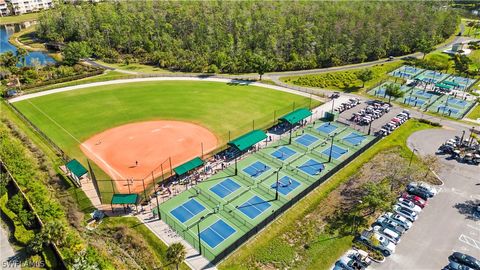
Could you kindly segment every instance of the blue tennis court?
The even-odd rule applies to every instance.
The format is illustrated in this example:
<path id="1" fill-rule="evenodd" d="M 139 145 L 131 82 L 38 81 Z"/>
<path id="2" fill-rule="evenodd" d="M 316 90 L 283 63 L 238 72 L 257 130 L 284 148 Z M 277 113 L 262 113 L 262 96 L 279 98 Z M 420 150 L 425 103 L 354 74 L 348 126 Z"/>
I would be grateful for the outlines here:
<path id="1" fill-rule="evenodd" d="M 228 178 L 210 188 L 210 190 L 221 198 L 223 198 L 229 195 L 234 192 L 240 188 L 240 185 L 233 180 L 229 178 Z"/>
<path id="2" fill-rule="evenodd" d="M 466 101 L 462 100 L 452 97 L 448 97 L 448 104 L 452 104 L 463 108 L 464 107 L 468 104 Z"/>
<path id="3" fill-rule="evenodd" d="M 351 133 L 343 138 L 343 140 L 353 145 L 357 145 L 361 144 L 366 137 L 365 135 L 354 132 L 351 132 Z"/>
<path id="4" fill-rule="evenodd" d="M 323 124 L 317 128 L 315 129 L 318 131 L 323 133 L 330 134 L 338 128 L 338 127 L 328 122 Z"/>
<path id="5" fill-rule="evenodd" d="M 257 196 L 254 196 L 246 202 L 242 204 L 243 205 L 237 207 L 239 210 L 251 219 L 253 219 L 264 212 L 265 211 L 272 205 L 269 203 Z"/>
<path id="6" fill-rule="evenodd" d="M 409 105 L 416 106 L 418 105 L 421 106 L 426 102 L 424 100 L 417 98 L 409 97 L 405 99 L 405 103 Z"/>
<path id="7" fill-rule="evenodd" d="M 198 202 L 198 201 L 194 199 L 190 199 L 190 200 L 186 202 L 178 207 L 172 210 L 170 213 L 181 222 L 183 223 L 189 220 L 204 210 L 205 210 L 205 207 Z"/>
<path id="8" fill-rule="evenodd" d="M 434 95 L 425 91 L 420 90 L 416 90 L 418 91 L 415 91 L 414 95 L 427 98 L 428 99 L 429 99 Z"/>
<path id="9" fill-rule="evenodd" d="M 287 176 L 285 176 L 280 179 L 279 180 L 278 188 L 278 192 L 284 195 L 286 195 L 290 193 L 290 192 L 294 190 L 299 186 L 300 186 L 300 183 L 295 180 L 294 179 Z M 271 188 L 276 189 L 277 189 L 277 184 L 276 182 L 271 185 Z"/>
<path id="10" fill-rule="evenodd" d="M 259 176 L 270 169 L 270 167 L 263 163 L 259 161 L 256 161 L 256 162 L 252 164 L 244 169 L 242 170 L 246 173 L 251 177 L 253 177 L 255 178 Z"/>
<path id="11" fill-rule="evenodd" d="M 312 176 L 319 174 L 324 168 L 325 168 L 323 164 L 315 160 L 311 159 L 309 160 L 297 168 L 308 174 Z"/>
<path id="12" fill-rule="evenodd" d="M 200 233 L 200 237 L 202 241 L 209 245 L 212 248 L 214 248 L 229 237 L 237 231 L 222 220 L 219 220 L 214 223 L 205 229 Z"/>
<path id="13" fill-rule="evenodd" d="M 331 154 L 334 159 L 338 159 L 343 155 L 348 152 L 348 149 L 345 149 L 336 145 L 333 145 L 332 148 L 332 154 Z M 322 153 L 328 156 L 329 156 L 330 152 L 330 148 L 326 148 Z"/>
<path id="14" fill-rule="evenodd" d="M 437 111 L 443 114 L 458 114 L 459 112 L 460 111 L 456 109 L 449 106 L 446 106 L 442 105 L 437 107 Z"/>
<path id="15" fill-rule="evenodd" d="M 282 160 L 282 161 L 287 159 L 296 153 L 298 153 L 297 152 L 285 146 L 282 147 L 278 149 L 274 152 L 271 155 L 276 158 Z"/>
<path id="16" fill-rule="evenodd" d="M 296 139 L 295 141 L 307 147 L 319 140 L 319 139 L 309 134 L 304 134 Z"/>

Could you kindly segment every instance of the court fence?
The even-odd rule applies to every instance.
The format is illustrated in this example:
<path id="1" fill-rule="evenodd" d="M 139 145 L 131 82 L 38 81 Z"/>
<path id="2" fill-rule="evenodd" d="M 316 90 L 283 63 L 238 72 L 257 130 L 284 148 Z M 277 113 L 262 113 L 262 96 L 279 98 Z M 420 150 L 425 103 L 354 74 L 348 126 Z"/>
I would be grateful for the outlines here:
<path id="1" fill-rule="evenodd" d="M 240 222 L 242 228 L 251 228 L 247 231 L 244 231 L 245 233 L 221 252 L 217 254 L 212 253 L 209 247 L 204 246 L 199 239 L 198 235 L 193 235 L 190 229 L 180 224 L 172 218 L 164 211 L 160 209 L 160 218 L 196 249 L 199 250 L 201 245 L 202 255 L 211 261 L 212 264 L 217 264 L 255 235 L 291 207 L 340 170 L 366 150 L 383 138 L 380 136 L 375 136 L 371 141 L 367 143 L 328 172 L 319 178 L 313 181 L 309 181 L 310 185 L 305 189 L 289 200 L 282 201 L 283 205 L 273 212 L 258 224 L 252 227 L 250 223 Z M 228 209 L 228 204 L 223 205 L 223 210 Z M 240 218 L 234 217 L 238 224 Z M 260 189 L 265 192 L 265 189 Z"/>

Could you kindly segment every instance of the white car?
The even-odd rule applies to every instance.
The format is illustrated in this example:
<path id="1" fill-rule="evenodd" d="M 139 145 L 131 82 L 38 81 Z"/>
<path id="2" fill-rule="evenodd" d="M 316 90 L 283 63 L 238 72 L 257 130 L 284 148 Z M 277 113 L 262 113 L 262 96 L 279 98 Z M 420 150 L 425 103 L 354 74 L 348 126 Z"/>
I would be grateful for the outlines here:
<path id="1" fill-rule="evenodd" d="M 390 213 L 392 212 L 387 212 L 384 216 L 391 220 L 395 221 L 398 224 L 403 227 L 407 230 L 411 228 L 413 224 L 413 223 L 404 217 L 398 214 Z"/>
<path id="2" fill-rule="evenodd" d="M 379 250 L 383 253 L 384 256 L 388 256 L 394 253 L 396 248 L 395 244 L 390 241 L 384 236 L 372 230 L 366 230 L 361 233 L 360 238 L 360 239 L 373 248 Z"/>
<path id="3" fill-rule="evenodd" d="M 410 209 L 397 204 L 396 203 L 393 207 L 394 212 L 395 212 L 400 215 L 413 222 L 417 220 L 418 218 L 418 213 Z"/>
<path id="4" fill-rule="evenodd" d="M 400 241 L 400 234 L 390 229 L 377 225 L 372 227 L 374 231 L 375 231 L 386 237 L 388 240 L 397 245 Z"/>
<path id="5" fill-rule="evenodd" d="M 397 202 L 397 204 L 410 209 L 418 213 L 420 213 L 422 210 L 422 208 L 414 203 L 408 200 L 403 198 L 399 198 Z"/>
<path id="6" fill-rule="evenodd" d="M 437 194 L 437 190 L 435 188 L 428 184 L 424 182 L 418 181 L 420 182 L 412 182 L 408 184 L 408 187 L 413 187 L 421 189 L 427 192 L 430 196 L 431 197 L 435 196 Z"/>

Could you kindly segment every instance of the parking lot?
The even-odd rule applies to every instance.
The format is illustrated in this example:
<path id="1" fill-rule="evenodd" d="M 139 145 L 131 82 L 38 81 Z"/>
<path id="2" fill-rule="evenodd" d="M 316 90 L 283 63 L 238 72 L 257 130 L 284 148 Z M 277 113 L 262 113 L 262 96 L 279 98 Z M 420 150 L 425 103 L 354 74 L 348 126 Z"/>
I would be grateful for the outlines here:
<path id="1" fill-rule="evenodd" d="M 413 226 L 402 238 L 402 242 L 398 245 L 394 254 L 388 257 L 384 263 L 373 265 L 369 268 L 382 270 L 391 269 L 443 269 L 448 263 L 448 257 L 456 250 L 480 258 L 480 221 L 473 211 L 473 205 L 480 200 L 480 167 L 461 163 L 454 160 L 446 160 L 443 156 L 439 156 L 444 168 L 438 175 L 444 181 L 444 185 L 438 188 L 439 194 L 430 200 Z M 415 133 L 410 137 L 408 143 L 411 149 L 415 148 L 421 155 L 434 154 L 438 147 L 446 140 L 462 133 L 462 130 L 430 129 Z"/>

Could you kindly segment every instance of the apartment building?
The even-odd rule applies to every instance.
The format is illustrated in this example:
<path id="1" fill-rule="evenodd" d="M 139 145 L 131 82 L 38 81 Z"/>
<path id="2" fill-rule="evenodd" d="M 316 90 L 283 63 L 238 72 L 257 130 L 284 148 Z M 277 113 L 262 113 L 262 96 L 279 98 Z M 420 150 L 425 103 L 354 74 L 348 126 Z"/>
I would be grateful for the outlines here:
<path id="1" fill-rule="evenodd" d="M 0 0 L 0 15 L 1 17 L 6 16 L 10 14 L 10 10 L 8 9 L 7 4 L 5 0 Z"/>
<path id="2" fill-rule="evenodd" d="M 9 2 L 11 5 L 12 13 L 16 15 L 39 11 L 44 9 L 48 9 L 52 7 L 53 7 L 53 0 L 3 0 L 7 2 L 7 6 Z"/>

